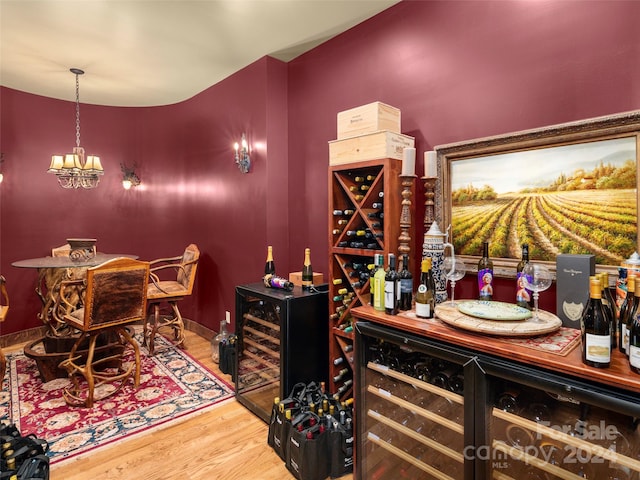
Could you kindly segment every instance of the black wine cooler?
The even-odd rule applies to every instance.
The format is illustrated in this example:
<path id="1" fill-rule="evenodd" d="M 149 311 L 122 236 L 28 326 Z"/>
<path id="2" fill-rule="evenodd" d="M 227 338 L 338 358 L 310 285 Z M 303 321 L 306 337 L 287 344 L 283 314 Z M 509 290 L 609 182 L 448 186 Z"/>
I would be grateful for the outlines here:
<path id="1" fill-rule="evenodd" d="M 356 325 L 356 479 L 525 480 L 577 479 L 616 480 L 640 480 L 640 397 L 632 392 L 585 381 L 482 353 L 477 353 L 436 340 L 414 335 L 372 322 L 358 321 Z"/>
<path id="2" fill-rule="evenodd" d="M 327 312 L 328 308 L 327 292 L 305 292 L 298 285 L 291 291 L 266 287 L 260 282 L 236 287 L 236 316 L 237 352 L 236 399 L 267 423 L 270 418 L 274 397 L 284 398 L 296 383 L 322 382 L 327 380 L 328 364 L 327 344 L 328 338 Z"/>

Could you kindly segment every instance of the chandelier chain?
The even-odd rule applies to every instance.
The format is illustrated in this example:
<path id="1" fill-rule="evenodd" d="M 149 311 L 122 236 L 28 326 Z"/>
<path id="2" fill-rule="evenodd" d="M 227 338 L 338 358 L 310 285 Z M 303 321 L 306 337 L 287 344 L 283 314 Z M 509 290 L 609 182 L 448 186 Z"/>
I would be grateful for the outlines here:
<path id="1" fill-rule="evenodd" d="M 80 148 L 80 117 L 79 94 L 79 74 L 77 73 L 75 74 L 76 78 L 76 146 Z"/>

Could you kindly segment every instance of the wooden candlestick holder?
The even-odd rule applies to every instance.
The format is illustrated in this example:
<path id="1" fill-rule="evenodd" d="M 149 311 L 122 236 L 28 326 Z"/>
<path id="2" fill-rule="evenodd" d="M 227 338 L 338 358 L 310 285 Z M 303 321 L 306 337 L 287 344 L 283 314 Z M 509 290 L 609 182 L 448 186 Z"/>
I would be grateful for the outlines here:
<path id="1" fill-rule="evenodd" d="M 398 238 L 399 241 L 398 254 L 400 258 L 404 254 L 409 255 L 411 250 L 411 238 L 410 234 L 411 226 L 411 200 L 412 190 L 416 176 L 417 175 L 400 175 L 402 188 L 401 194 L 402 198 L 401 206 L 402 205 L 399 225 L 401 232 Z"/>
<path id="2" fill-rule="evenodd" d="M 435 220 L 435 189 L 437 177 L 422 177 L 424 184 L 425 194 L 424 192 L 425 201 L 424 232 L 428 232 L 432 224 Z"/>

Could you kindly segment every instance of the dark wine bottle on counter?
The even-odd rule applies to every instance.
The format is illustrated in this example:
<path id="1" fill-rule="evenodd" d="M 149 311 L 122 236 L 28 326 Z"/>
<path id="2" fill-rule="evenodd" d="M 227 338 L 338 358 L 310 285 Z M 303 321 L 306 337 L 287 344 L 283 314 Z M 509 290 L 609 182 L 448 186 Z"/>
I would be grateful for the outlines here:
<path id="1" fill-rule="evenodd" d="M 302 290 L 310 290 L 313 285 L 313 272 L 311 264 L 310 255 L 310 249 L 306 247 L 305 251 L 304 260 L 302 271 Z"/>
<path id="2" fill-rule="evenodd" d="M 600 280 L 593 275 L 590 279 L 590 297 L 581 319 L 582 343 L 582 361 L 587 365 L 598 368 L 606 368 L 610 366 L 611 354 L 610 323 L 601 300 L 602 289 Z"/>
<path id="3" fill-rule="evenodd" d="M 627 326 L 627 319 L 630 313 L 634 303 L 635 283 L 636 275 L 628 275 L 626 281 L 626 289 L 627 291 L 624 299 L 621 304 L 620 309 L 618 327 L 619 325 L 618 338 L 618 348 L 621 353 L 627 353 L 627 345 L 629 337 L 629 334 Z"/>
<path id="4" fill-rule="evenodd" d="M 605 309 L 609 316 L 611 328 L 611 347 L 613 351 L 616 348 L 617 344 L 617 326 L 616 317 L 617 311 L 615 302 L 609 288 L 608 273 L 602 271 L 599 275 L 601 280 L 602 296 L 602 302 Z"/>
<path id="5" fill-rule="evenodd" d="M 396 269 L 396 258 L 394 254 L 389 254 L 389 267 L 385 277 L 385 313 L 392 315 L 396 315 L 398 313 L 399 297 L 399 278 Z"/>
<path id="6" fill-rule="evenodd" d="M 637 374 L 640 374 L 640 316 L 635 315 L 633 320 L 630 326 L 627 325 L 629 342 L 627 352 L 628 350 L 630 369 Z"/>
<path id="7" fill-rule="evenodd" d="M 489 257 L 488 242 L 483 242 L 483 254 L 478 263 L 478 274 L 479 300 L 492 300 L 493 296 L 493 263 Z"/>
<path id="8" fill-rule="evenodd" d="M 528 244 L 522 244 L 522 257 L 516 268 L 516 304 L 524 308 L 531 309 L 532 307 L 532 292 L 524 287 L 524 279 L 522 279 L 524 266 L 529 262 L 529 248 Z"/>
<path id="9" fill-rule="evenodd" d="M 403 264 L 402 269 L 399 274 L 400 290 L 400 299 L 399 310 L 406 311 L 411 310 L 413 298 L 413 280 L 412 275 L 409 269 L 409 254 L 403 254 L 402 258 Z"/>
<path id="10" fill-rule="evenodd" d="M 275 264 L 273 258 L 273 250 L 271 245 L 269 245 L 267 250 L 267 254 L 264 273 L 266 275 L 274 275 L 275 273 Z"/>

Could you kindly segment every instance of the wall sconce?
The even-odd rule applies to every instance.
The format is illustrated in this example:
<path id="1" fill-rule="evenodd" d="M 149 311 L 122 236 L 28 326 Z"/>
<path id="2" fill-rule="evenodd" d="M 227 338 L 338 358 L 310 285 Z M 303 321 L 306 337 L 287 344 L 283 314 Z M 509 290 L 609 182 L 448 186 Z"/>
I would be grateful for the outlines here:
<path id="1" fill-rule="evenodd" d="M 132 186 L 135 187 L 139 186 L 141 182 L 140 179 L 135 172 L 136 164 L 134 163 L 133 167 L 129 168 L 129 167 L 122 163 L 120 164 L 123 175 L 122 185 L 125 190 L 129 190 Z"/>
<path id="2" fill-rule="evenodd" d="M 243 173 L 248 173 L 251 165 L 249 154 L 248 146 L 245 133 L 242 133 L 241 143 L 239 144 L 236 142 L 234 145 L 235 154 L 234 157 L 235 161 L 238 166 L 239 170 Z"/>
<path id="3" fill-rule="evenodd" d="M 4 163 L 4 153 L 0 153 L 0 183 L 2 183 L 3 179 L 2 166 L 3 161 Z"/>

